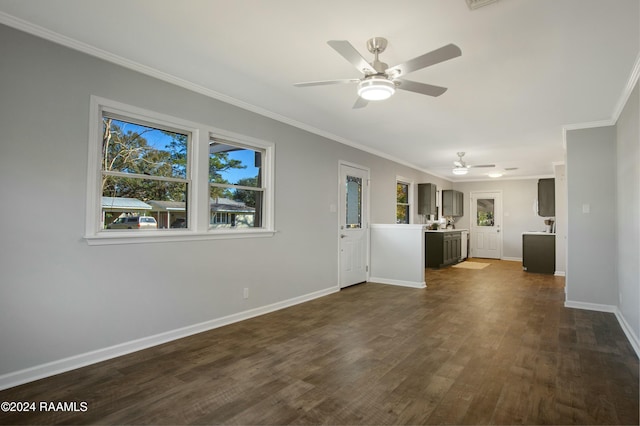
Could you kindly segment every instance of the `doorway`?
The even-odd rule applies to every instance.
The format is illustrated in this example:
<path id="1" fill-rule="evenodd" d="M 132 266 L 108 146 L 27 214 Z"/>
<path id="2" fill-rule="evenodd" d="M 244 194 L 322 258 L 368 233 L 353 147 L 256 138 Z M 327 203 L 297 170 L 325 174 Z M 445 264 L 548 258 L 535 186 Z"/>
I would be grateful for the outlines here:
<path id="1" fill-rule="evenodd" d="M 369 198 L 369 169 L 340 161 L 339 170 L 339 207 L 339 284 L 341 288 L 367 281 L 368 270 L 369 212 L 368 206 Z"/>
<path id="2" fill-rule="evenodd" d="M 502 191 L 493 191 L 491 192 L 471 192 L 470 247 L 470 257 L 501 259 L 502 255 Z"/>

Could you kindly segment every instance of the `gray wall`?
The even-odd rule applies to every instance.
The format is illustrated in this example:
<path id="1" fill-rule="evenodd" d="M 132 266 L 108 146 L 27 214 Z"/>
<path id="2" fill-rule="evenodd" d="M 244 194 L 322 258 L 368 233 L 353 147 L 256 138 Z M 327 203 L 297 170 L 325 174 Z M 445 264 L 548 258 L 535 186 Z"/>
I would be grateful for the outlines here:
<path id="1" fill-rule="evenodd" d="M 614 126 L 567 131 L 567 217 L 568 223 L 566 292 L 568 303 L 573 306 L 585 305 L 615 312 L 637 351 L 640 343 L 640 118 L 640 93 L 637 82 Z M 588 213 L 583 208 L 590 206 Z"/>
<path id="2" fill-rule="evenodd" d="M 616 188 L 618 217 L 617 224 L 617 236 L 619 308 L 626 321 L 633 330 L 637 341 L 640 334 L 640 187 L 640 112 L 639 108 L 640 100 L 640 93 L 637 83 L 617 123 L 617 160 L 616 175 L 617 183 Z"/>
<path id="3" fill-rule="evenodd" d="M 563 164 L 554 166 L 555 186 L 555 205 L 556 215 L 555 219 L 556 231 L 556 273 L 561 275 L 566 273 L 566 258 L 567 218 L 567 205 L 566 182 L 566 166 Z"/>
<path id="4" fill-rule="evenodd" d="M 521 180 L 502 180 L 475 182 L 464 182 L 454 183 L 454 189 L 464 192 L 464 216 L 459 218 L 455 227 L 470 229 L 470 193 L 476 191 L 502 191 L 503 211 L 503 258 L 514 260 L 522 260 L 522 232 L 529 231 L 541 231 L 545 229 L 544 218 L 538 217 L 534 210 L 534 204 L 537 198 L 537 179 L 525 179 Z"/>
<path id="5" fill-rule="evenodd" d="M 616 192 L 616 126 L 603 127 L 568 131 L 566 136 L 567 146 L 567 160 L 566 169 L 567 181 L 568 247 L 566 288 L 568 301 L 615 306 L 618 302 L 617 273 L 617 242 L 616 227 L 617 223 Z"/>
<path id="6" fill-rule="evenodd" d="M 270 119 L 0 25 L 0 196 L 4 218 L 0 223 L 0 377 L 24 369 L 251 310 L 337 287 L 338 216 L 329 206 L 338 204 L 338 163 L 340 159 L 372 168 L 371 222 L 391 223 L 395 221 L 395 178 L 399 174 L 425 183 L 434 177 Z M 84 237 L 90 94 L 272 142 L 276 144 L 275 200 L 276 236 L 269 238 L 97 246 L 87 246 Z M 242 288 L 249 286 L 251 297 L 243 300 Z"/>

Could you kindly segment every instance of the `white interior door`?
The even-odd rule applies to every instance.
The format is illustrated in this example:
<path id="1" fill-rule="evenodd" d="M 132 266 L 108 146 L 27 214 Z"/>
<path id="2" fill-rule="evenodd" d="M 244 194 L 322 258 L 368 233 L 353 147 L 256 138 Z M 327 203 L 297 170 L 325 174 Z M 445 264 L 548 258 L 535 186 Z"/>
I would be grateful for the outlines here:
<path id="1" fill-rule="evenodd" d="M 368 270 L 367 266 L 368 252 L 368 191 L 369 171 L 354 166 L 340 163 L 340 187 L 339 194 L 340 206 L 339 235 L 339 283 L 341 288 L 366 281 Z"/>
<path id="2" fill-rule="evenodd" d="M 502 255 L 502 196 L 501 192 L 471 192 L 471 204 L 470 256 L 475 257 L 500 259 Z"/>

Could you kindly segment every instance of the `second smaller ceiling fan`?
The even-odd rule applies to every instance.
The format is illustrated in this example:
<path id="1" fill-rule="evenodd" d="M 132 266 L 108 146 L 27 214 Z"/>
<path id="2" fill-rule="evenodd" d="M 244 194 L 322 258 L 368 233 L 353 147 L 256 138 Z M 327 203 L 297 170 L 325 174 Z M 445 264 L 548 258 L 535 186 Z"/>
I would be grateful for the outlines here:
<path id="1" fill-rule="evenodd" d="M 474 165 L 470 165 L 465 162 L 462 157 L 465 155 L 465 152 L 457 152 L 458 160 L 453 162 L 454 166 L 452 172 L 457 175 L 463 175 L 468 173 L 468 169 L 473 168 L 492 168 L 496 166 L 494 164 Z"/>

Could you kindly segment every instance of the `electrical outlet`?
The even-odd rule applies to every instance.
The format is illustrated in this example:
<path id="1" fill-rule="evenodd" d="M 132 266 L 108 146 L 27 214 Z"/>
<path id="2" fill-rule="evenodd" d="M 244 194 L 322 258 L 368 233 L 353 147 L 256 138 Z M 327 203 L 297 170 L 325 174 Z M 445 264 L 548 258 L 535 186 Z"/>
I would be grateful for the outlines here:
<path id="1" fill-rule="evenodd" d="M 249 290 L 248 288 L 244 288 L 243 293 L 243 297 L 244 299 L 248 299 L 249 297 Z"/>

